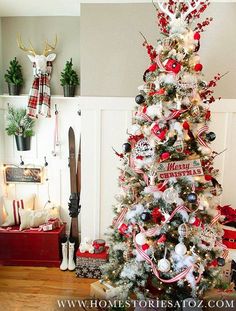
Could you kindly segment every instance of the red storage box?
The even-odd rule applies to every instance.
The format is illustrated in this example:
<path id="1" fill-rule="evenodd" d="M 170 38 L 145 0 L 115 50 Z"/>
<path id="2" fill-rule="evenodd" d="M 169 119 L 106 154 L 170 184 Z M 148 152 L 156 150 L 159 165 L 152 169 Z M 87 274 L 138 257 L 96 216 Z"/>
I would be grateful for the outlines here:
<path id="1" fill-rule="evenodd" d="M 0 230 L 0 265 L 8 265 L 31 266 L 59 267 L 61 262 L 60 240 L 65 234 L 65 223 L 61 227 L 51 231 L 26 230 L 22 231 L 17 231 L 15 227 L 11 228 L 14 230 Z"/>
<path id="2" fill-rule="evenodd" d="M 91 254 L 88 252 L 82 253 L 78 250 L 76 253 L 76 273 L 77 277 L 84 278 L 99 278 L 101 277 L 101 273 L 100 266 L 104 264 L 108 261 L 108 247 L 106 247 L 104 252 Z"/>

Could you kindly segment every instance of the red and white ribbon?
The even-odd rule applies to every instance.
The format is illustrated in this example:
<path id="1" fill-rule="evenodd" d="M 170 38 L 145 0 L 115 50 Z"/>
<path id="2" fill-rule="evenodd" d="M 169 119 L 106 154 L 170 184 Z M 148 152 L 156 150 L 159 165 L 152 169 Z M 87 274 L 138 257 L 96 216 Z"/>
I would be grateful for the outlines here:
<path id="1" fill-rule="evenodd" d="M 223 242 L 217 241 L 216 240 L 215 246 L 217 246 L 224 249 L 223 250 L 222 258 L 226 259 L 228 255 L 229 252 L 227 246 L 222 243 Z"/>
<path id="2" fill-rule="evenodd" d="M 124 221 L 125 216 L 128 210 L 128 207 L 124 207 L 126 208 L 123 208 L 119 215 L 118 216 L 118 217 L 113 220 L 113 226 L 117 228 L 118 228 L 120 224 Z"/>
<path id="3" fill-rule="evenodd" d="M 137 251 L 142 258 L 146 260 L 146 262 L 150 264 L 153 271 L 153 272 L 158 279 L 164 283 L 173 283 L 178 281 L 185 277 L 191 270 L 193 267 L 193 265 L 189 267 L 188 267 L 183 271 L 172 278 L 170 279 L 163 279 L 161 278 L 156 266 L 153 262 L 151 258 L 145 253 L 140 246 L 136 243 L 135 238 L 135 232 L 133 232 L 133 240 Z"/>
<path id="4" fill-rule="evenodd" d="M 209 147 L 206 143 L 202 138 L 201 136 L 204 132 L 208 131 L 209 127 L 206 125 L 205 125 L 199 129 L 197 133 L 197 138 L 200 144 L 205 147 L 209 148 Z"/>

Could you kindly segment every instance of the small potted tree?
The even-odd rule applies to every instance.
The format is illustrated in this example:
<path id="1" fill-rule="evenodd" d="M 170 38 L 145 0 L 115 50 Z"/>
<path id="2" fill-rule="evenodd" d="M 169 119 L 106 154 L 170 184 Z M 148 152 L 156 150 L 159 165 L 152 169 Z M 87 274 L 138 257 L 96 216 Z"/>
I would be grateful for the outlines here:
<path id="1" fill-rule="evenodd" d="M 61 76 L 60 83 L 61 81 L 61 86 L 63 86 L 64 96 L 67 97 L 74 97 L 75 93 L 76 86 L 79 85 L 79 79 L 78 75 L 74 69 L 73 68 L 72 58 L 68 61 L 66 62 L 64 70 L 61 72 Z"/>
<path id="2" fill-rule="evenodd" d="M 15 58 L 14 59 L 10 61 L 10 64 L 5 75 L 4 76 L 5 80 L 8 84 L 8 87 L 9 95 L 19 95 L 20 93 L 21 86 L 23 85 L 23 77 L 21 68 L 22 68 L 15 56 Z"/>
<path id="3" fill-rule="evenodd" d="M 26 109 L 21 108 L 17 109 L 13 108 L 14 107 L 9 107 L 8 110 L 6 131 L 8 135 L 14 135 L 15 137 L 17 149 L 19 151 L 25 151 L 30 150 L 31 136 L 35 135 L 34 134 L 33 128 L 35 123 L 35 121 L 28 116 L 27 113 Z"/>

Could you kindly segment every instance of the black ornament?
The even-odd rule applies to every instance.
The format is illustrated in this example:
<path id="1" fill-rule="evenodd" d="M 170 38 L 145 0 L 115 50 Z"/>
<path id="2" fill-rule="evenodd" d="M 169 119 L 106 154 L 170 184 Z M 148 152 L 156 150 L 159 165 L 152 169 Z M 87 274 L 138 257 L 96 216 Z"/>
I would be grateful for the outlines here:
<path id="1" fill-rule="evenodd" d="M 220 257 L 218 257 L 217 260 L 219 266 L 224 266 L 225 264 L 225 259 Z"/>
<path id="2" fill-rule="evenodd" d="M 189 195 L 188 193 L 187 199 L 189 203 L 196 203 L 197 199 L 197 195 L 194 193 L 190 193 Z"/>
<path id="3" fill-rule="evenodd" d="M 140 105 L 145 102 L 145 99 L 143 95 L 140 94 L 135 97 L 135 102 L 139 105 Z"/>
<path id="4" fill-rule="evenodd" d="M 145 221 L 149 221 L 151 218 L 151 214 L 148 212 L 144 212 L 140 215 L 140 219 L 145 222 Z"/>
<path id="5" fill-rule="evenodd" d="M 210 132 L 206 134 L 206 139 L 209 141 L 214 141 L 216 138 L 216 134 L 214 132 Z"/>
<path id="6" fill-rule="evenodd" d="M 127 153 L 131 151 L 131 147 L 130 143 L 124 143 L 122 147 L 125 154 L 126 153 Z"/>

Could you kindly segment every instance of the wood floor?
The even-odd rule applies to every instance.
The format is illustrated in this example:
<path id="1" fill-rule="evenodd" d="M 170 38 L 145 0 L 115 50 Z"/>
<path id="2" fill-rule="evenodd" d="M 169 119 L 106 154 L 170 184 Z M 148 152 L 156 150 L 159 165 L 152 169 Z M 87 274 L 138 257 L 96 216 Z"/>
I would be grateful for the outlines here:
<path id="1" fill-rule="evenodd" d="M 69 307 L 68 302 L 64 301 L 72 299 L 77 303 L 77 300 L 83 299 L 89 296 L 90 284 L 97 280 L 91 279 L 81 279 L 76 277 L 74 272 L 67 271 L 63 272 L 56 268 L 32 267 L 12 267 L 0 266 L 0 310 L 7 311 L 29 311 L 33 310 L 48 311 L 54 311 L 61 310 L 65 311 L 70 310 L 84 310 L 81 306 L 81 309 L 76 303 L 76 307 Z"/>

